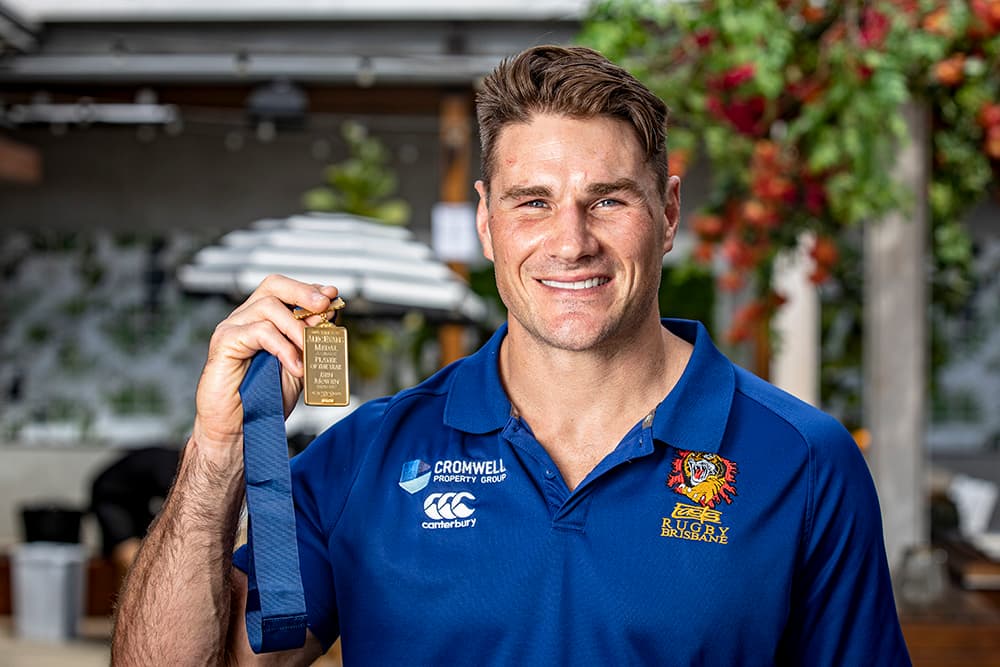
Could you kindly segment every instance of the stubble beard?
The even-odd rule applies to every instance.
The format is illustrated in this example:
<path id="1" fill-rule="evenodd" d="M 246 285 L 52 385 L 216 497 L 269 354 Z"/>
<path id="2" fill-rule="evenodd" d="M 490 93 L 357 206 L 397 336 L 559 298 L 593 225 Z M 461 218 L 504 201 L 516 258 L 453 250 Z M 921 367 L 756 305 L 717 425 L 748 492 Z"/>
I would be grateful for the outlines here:
<path id="1" fill-rule="evenodd" d="M 558 314 L 547 317 L 542 313 L 526 308 L 526 312 L 519 312 L 519 308 L 510 306 L 513 302 L 506 293 L 506 289 L 498 286 L 501 298 L 508 309 L 510 324 L 522 330 L 537 346 L 570 352 L 592 352 L 604 357 L 613 357 L 625 350 L 638 335 L 645 319 L 657 300 L 655 291 L 635 298 L 644 305 L 636 303 L 612 313 L 606 311 L 595 318 L 593 307 L 582 307 L 563 311 Z"/>

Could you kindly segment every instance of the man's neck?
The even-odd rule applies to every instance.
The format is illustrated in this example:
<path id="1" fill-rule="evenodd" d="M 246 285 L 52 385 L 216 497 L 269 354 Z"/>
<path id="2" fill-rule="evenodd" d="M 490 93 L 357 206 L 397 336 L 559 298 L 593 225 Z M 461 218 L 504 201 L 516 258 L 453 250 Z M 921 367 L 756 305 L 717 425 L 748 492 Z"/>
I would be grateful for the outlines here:
<path id="1" fill-rule="evenodd" d="M 652 410 L 678 381 L 691 354 L 691 345 L 668 331 L 655 318 L 628 338 L 594 350 L 574 351 L 555 349 L 540 342 L 515 324 L 511 326 L 501 349 L 500 368 L 505 388 L 516 410 L 526 421 L 559 468 L 571 490 L 615 446 L 630 428 Z"/>

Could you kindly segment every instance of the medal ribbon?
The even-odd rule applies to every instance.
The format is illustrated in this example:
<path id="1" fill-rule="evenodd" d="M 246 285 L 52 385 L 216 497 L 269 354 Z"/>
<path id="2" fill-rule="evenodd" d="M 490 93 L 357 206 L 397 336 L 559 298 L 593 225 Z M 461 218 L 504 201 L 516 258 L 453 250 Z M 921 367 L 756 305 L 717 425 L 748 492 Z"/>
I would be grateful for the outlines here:
<path id="1" fill-rule="evenodd" d="M 280 376 L 280 363 L 271 353 L 260 351 L 254 357 L 239 389 L 244 411 L 244 458 L 248 523 L 248 594 L 246 606 L 246 625 L 251 647 L 255 653 L 270 652 L 298 648 L 305 644 L 306 610 L 299 564 Z"/>

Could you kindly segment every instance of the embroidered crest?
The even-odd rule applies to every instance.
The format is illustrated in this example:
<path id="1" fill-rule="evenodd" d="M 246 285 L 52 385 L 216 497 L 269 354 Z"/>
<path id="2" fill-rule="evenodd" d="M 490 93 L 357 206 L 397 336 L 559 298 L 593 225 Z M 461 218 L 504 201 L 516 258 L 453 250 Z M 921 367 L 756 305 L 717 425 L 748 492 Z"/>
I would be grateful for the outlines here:
<path id="1" fill-rule="evenodd" d="M 705 507 L 714 508 L 722 499 L 728 504 L 732 504 L 732 497 L 736 495 L 735 480 L 738 470 L 736 464 L 716 454 L 678 450 L 675 455 L 665 484 L 676 492 Z"/>

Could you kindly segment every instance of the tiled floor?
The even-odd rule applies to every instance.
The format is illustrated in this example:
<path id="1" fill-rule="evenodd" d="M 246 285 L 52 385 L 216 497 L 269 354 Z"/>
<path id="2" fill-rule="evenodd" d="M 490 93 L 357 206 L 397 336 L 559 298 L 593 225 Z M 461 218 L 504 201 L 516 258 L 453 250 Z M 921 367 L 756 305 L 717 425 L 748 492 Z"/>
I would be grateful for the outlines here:
<path id="1" fill-rule="evenodd" d="M 88 617 L 82 620 L 76 638 L 65 642 L 50 642 L 30 641 L 14 636 L 14 625 L 11 617 L 0 617 L 0 667 L 107 667 L 110 659 L 109 641 L 111 628 L 110 619 L 102 617 Z"/>

